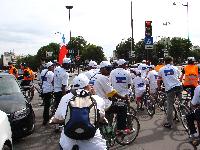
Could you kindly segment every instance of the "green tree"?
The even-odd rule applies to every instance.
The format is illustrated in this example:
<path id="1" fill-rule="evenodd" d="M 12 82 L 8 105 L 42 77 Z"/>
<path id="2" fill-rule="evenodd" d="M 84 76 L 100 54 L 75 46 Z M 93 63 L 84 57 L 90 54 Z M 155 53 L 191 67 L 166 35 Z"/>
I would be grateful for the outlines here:
<path id="1" fill-rule="evenodd" d="M 58 60 L 59 51 L 60 47 L 60 45 L 56 43 L 51 43 L 45 46 L 42 46 L 38 51 L 36 55 L 36 57 L 38 61 L 43 60 L 50 61 L 54 60 Z M 46 52 L 53 52 L 52 55 L 52 57 L 46 57 Z"/>
<path id="2" fill-rule="evenodd" d="M 188 39 L 186 39 L 179 37 L 175 37 L 171 39 L 170 43 L 171 43 L 169 47 L 169 55 L 173 57 L 174 58 L 174 62 L 177 63 L 181 63 L 185 60 L 186 60 L 189 55 L 190 55 L 191 51 L 192 44 L 190 40 L 189 42 Z"/>
<path id="3" fill-rule="evenodd" d="M 116 52 L 118 60 L 119 59 L 124 59 L 128 61 L 129 60 L 129 56 L 131 48 L 131 38 L 128 38 L 128 39 L 124 41 L 124 40 L 119 43 L 116 47 Z"/>
<path id="4" fill-rule="evenodd" d="M 84 62 L 86 60 L 93 60 L 97 62 L 98 63 L 99 63 L 104 60 L 105 60 L 105 56 L 103 50 L 103 48 L 102 47 L 91 44 L 87 44 L 89 45 L 86 45 L 83 51 L 82 50 L 81 61 Z"/>

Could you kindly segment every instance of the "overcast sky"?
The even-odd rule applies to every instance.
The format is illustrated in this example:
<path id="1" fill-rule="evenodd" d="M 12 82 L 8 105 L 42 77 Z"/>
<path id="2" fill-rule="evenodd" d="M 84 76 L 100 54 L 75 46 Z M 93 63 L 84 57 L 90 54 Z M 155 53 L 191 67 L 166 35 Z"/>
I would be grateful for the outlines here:
<path id="1" fill-rule="evenodd" d="M 84 39 L 90 43 L 97 45 L 102 46 L 106 56 L 108 57 L 112 55 L 112 51 L 115 49 L 117 44 L 131 36 L 131 19 L 130 8 L 131 0 L 0 0 L 0 54 L 5 51 L 15 50 L 16 54 L 36 54 L 38 49 L 42 46 L 46 45 L 51 42 L 55 42 L 59 43 L 62 35 L 55 35 L 54 32 L 60 32 L 65 34 L 67 42 L 69 39 L 69 32 L 71 27 L 72 36 L 83 36 Z M 194 45 L 200 45 L 199 12 L 200 0 L 188 0 L 189 5 L 188 18 L 187 17 L 187 7 L 181 4 L 187 4 L 187 0 L 134 0 L 133 1 L 134 38 L 136 43 L 144 37 L 144 24 L 145 20 L 151 20 L 153 25 L 153 33 L 154 41 L 159 40 L 159 36 L 180 37 L 187 38 L 188 33 L 187 26 L 189 26 L 190 39 Z M 71 21 L 69 25 L 68 14 L 69 16 L 68 10 L 64 7 L 67 5 L 72 5 L 74 6 L 71 12 Z M 170 22 L 169 26 L 163 26 L 163 22 Z M 176 2 L 176 6 L 172 5 L 174 1 Z"/>

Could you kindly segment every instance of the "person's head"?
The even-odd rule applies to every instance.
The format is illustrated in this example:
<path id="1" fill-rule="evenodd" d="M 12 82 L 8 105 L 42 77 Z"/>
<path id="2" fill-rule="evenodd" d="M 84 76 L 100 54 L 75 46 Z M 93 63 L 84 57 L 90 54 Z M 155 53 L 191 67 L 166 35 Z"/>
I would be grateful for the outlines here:
<path id="1" fill-rule="evenodd" d="M 142 60 L 142 63 L 145 64 L 146 64 L 146 60 Z"/>
<path id="2" fill-rule="evenodd" d="M 193 57 L 188 57 L 187 61 L 188 59 L 188 64 L 191 65 L 193 65 L 195 62 L 195 58 Z"/>
<path id="3" fill-rule="evenodd" d="M 112 71 L 112 66 L 110 62 L 108 61 L 102 61 L 100 64 L 100 71 L 102 75 L 109 76 L 111 71 Z"/>
<path id="4" fill-rule="evenodd" d="M 96 62 L 91 60 L 88 65 L 88 70 L 95 69 L 97 68 L 97 63 Z"/>
<path id="5" fill-rule="evenodd" d="M 80 89 L 84 89 L 90 91 L 91 88 L 89 84 L 89 80 L 86 75 L 85 76 L 82 72 L 82 74 L 80 74 L 73 79 L 73 84 L 72 89 L 77 89 L 75 90 Z"/>
<path id="6" fill-rule="evenodd" d="M 164 59 L 163 58 L 159 58 L 158 64 L 161 65 L 164 63 Z"/>
<path id="7" fill-rule="evenodd" d="M 46 66 L 49 71 L 53 71 L 53 63 L 51 61 L 47 63 Z"/>
<path id="8" fill-rule="evenodd" d="M 10 60 L 8 63 L 9 67 L 12 67 L 13 65 L 13 64 Z"/>
<path id="9" fill-rule="evenodd" d="M 141 77 L 141 71 L 137 69 L 138 70 L 135 70 L 136 77 L 137 76 Z"/>
<path id="10" fill-rule="evenodd" d="M 69 58 L 64 58 L 63 60 L 62 67 L 67 70 L 70 69 L 71 61 L 71 59 Z"/>
<path id="11" fill-rule="evenodd" d="M 26 63 L 22 63 L 21 62 L 20 67 L 22 70 L 27 68 L 27 64 Z"/>
<path id="12" fill-rule="evenodd" d="M 119 68 L 121 68 L 126 69 L 127 67 L 127 62 L 123 59 L 119 59 L 117 63 Z"/>
<path id="13" fill-rule="evenodd" d="M 154 69 L 155 66 L 153 65 L 149 65 L 148 67 L 149 71 L 155 70 Z"/>
<path id="14" fill-rule="evenodd" d="M 169 56 L 165 57 L 164 61 L 166 65 L 167 64 L 173 64 L 173 57 Z"/>

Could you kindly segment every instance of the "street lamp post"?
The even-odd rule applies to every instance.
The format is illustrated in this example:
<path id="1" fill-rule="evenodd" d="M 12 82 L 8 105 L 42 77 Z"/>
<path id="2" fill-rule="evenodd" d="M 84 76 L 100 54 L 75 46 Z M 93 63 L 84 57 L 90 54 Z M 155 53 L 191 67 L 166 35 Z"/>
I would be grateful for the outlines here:
<path id="1" fill-rule="evenodd" d="M 66 6 L 66 7 L 69 11 L 69 25 L 70 23 L 70 10 L 74 7 L 72 6 Z M 70 28 L 70 41 L 71 39 L 71 26 Z"/>
<path id="2" fill-rule="evenodd" d="M 168 45 L 169 41 L 169 37 L 167 35 L 167 39 L 165 36 L 165 46 L 166 50 L 163 50 L 166 52 L 164 53 L 168 55 L 168 51 L 169 43 Z M 171 24 L 170 22 L 164 22 L 163 25 L 167 27 L 167 26 Z M 164 56 L 165 58 L 165 55 Z"/>
<path id="3" fill-rule="evenodd" d="M 131 39 L 131 50 L 130 55 L 131 53 L 131 59 L 132 57 L 132 56 L 135 57 L 134 47 L 134 43 L 133 32 L 133 22 L 132 9 L 132 0 L 131 3 L 131 32 L 132 30 Z M 133 55 L 132 54 L 133 52 Z"/>

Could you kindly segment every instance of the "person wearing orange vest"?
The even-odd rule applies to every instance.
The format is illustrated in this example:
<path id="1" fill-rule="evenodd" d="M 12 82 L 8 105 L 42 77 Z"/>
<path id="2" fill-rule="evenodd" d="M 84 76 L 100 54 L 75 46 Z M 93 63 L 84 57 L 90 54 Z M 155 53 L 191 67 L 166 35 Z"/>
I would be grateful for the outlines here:
<path id="1" fill-rule="evenodd" d="M 12 62 L 8 62 L 9 68 L 9 74 L 13 74 L 17 79 L 18 77 L 18 70 L 14 67 Z"/>
<path id="2" fill-rule="evenodd" d="M 33 71 L 28 67 L 27 67 L 26 63 L 23 63 L 19 66 L 21 66 L 21 70 L 23 71 L 23 80 L 21 84 L 22 86 L 26 86 L 30 85 L 31 81 L 35 80 L 34 79 Z"/>
<path id="3" fill-rule="evenodd" d="M 191 98 L 193 98 L 194 94 L 194 90 L 198 85 L 198 81 L 199 81 L 198 77 L 199 71 L 198 66 L 194 64 L 195 60 L 194 57 L 188 57 L 188 65 L 187 65 L 183 68 L 181 78 L 180 76 L 180 81 L 184 82 L 183 83 L 183 87 L 184 89 L 189 88 L 191 89 Z M 185 77 L 184 81 L 183 78 L 183 77 Z"/>
<path id="4" fill-rule="evenodd" d="M 160 69 L 161 68 L 165 65 L 164 64 L 163 58 L 159 58 L 159 62 L 158 63 L 154 69 L 154 71 L 155 69 L 158 73 Z"/>

